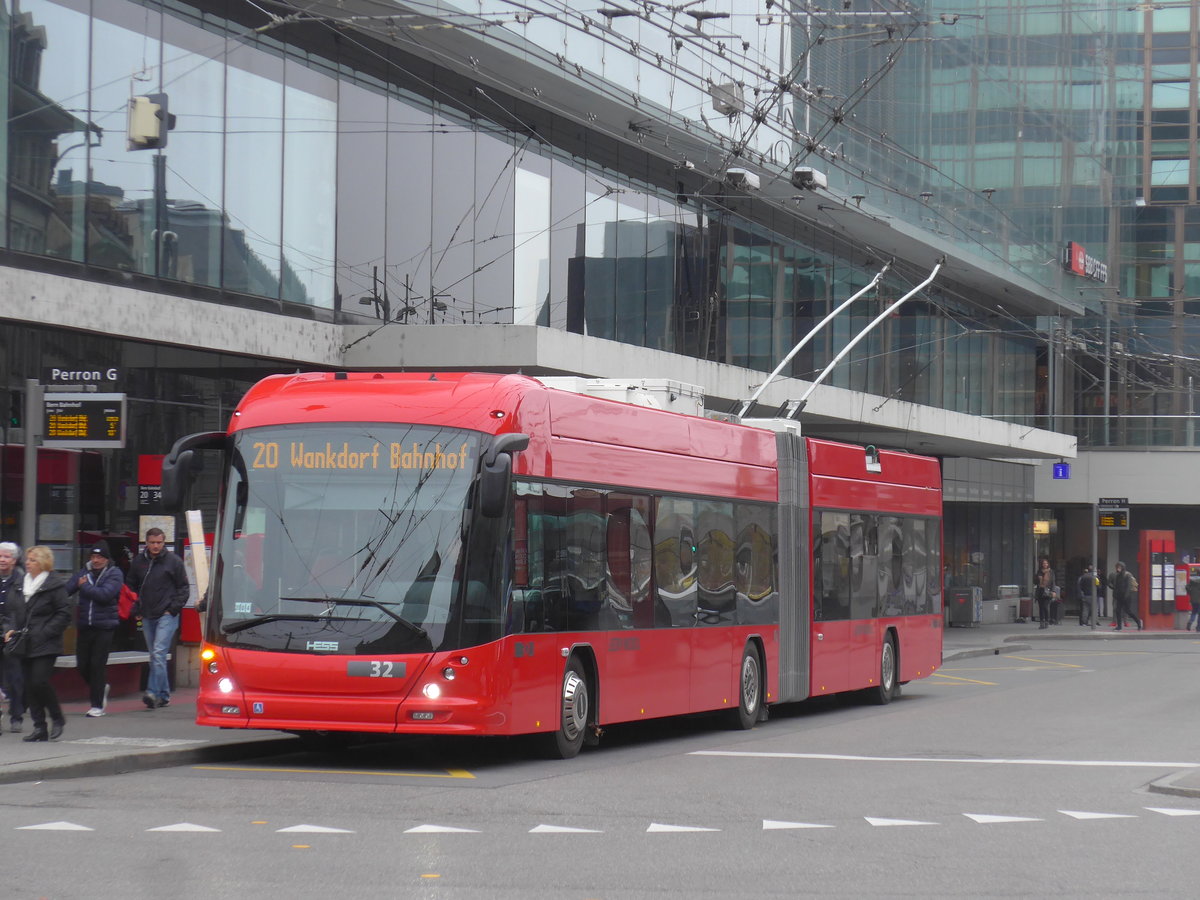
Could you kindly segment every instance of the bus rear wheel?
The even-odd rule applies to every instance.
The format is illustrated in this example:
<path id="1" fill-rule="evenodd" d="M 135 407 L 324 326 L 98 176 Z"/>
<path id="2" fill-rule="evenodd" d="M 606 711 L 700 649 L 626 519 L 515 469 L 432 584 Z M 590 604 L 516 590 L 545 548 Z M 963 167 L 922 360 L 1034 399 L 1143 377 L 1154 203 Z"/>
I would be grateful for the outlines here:
<path id="1" fill-rule="evenodd" d="M 890 703 L 897 693 L 897 658 L 894 640 L 890 633 L 884 639 L 881 649 L 879 679 L 877 686 L 868 690 L 870 698 L 875 704 L 884 705 Z"/>
<path id="2" fill-rule="evenodd" d="M 589 688 L 583 666 L 577 658 L 572 657 L 567 666 L 563 677 L 560 701 L 560 725 L 552 736 L 552 742 L 547 746 L 548 754 L 553 758 L 569 759 L 577 756 L 583 744 L 589 724 L 590 704 Z"/>
<path id="3" fill-rule="evenodd" d="M 738 672 L 738 684 L 739 700 L 737 709 L 730 711 L 729 721 L 732 728 L 748 731 L 758 720 L 762 698 L 762 671 L 758 654 L 755 647 L 749 643 L 744 650 Z"/>

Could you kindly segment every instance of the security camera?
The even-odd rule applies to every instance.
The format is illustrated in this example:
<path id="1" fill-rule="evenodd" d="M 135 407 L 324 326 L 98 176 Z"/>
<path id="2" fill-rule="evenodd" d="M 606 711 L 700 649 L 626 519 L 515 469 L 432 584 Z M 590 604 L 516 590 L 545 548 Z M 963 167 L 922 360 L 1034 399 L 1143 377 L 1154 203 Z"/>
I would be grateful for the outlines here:
<path id="1" fill-rule="evenodd" d="M 795 188 L 806 190 L 814 190 L 818 188 L 827 188 L 828 184 L 825 174 L 810 167 L 797 167 L 792 171 L 791 183 Z"/>
<path id="2" fill-rule="evenodd" d="M 760 186 L 760 180 L 758 175 L 742 168 L 731 168 L 726 171 L 725 178 L 726 183 L 731 186 L 746 190 L 759 190 Z"/>

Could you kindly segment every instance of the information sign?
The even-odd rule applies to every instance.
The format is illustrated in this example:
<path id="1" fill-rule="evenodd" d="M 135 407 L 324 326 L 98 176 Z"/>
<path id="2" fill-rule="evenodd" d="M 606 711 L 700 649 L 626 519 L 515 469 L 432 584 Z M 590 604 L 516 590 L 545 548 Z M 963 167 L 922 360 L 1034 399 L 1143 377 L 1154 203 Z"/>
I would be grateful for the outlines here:
<path id="1" fill-rule="evenodd" d="M 124 448 L 126 435 L 126 395 L 122 393 L 46 393 L 43 398 L 44 416 L 43 445 L 49 447 L 82 448 Z"/>
<path id="2" fill-rule="evenodd" d="M 1097 526 L 1099 530 L 1129 530 L 1129 508 L 1099 508 L 1098 513 L 1098 519 Z"/>

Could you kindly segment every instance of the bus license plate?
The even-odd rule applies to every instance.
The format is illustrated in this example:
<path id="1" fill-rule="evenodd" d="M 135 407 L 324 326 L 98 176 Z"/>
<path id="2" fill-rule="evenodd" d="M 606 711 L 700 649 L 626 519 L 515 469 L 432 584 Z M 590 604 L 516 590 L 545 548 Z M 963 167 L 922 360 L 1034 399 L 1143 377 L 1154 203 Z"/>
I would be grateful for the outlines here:
<path id="1" fill-rule="evenodd" d="M 406 674 L 406 662 L 381 661 L 373 660 L 371 661 L 348 661 L 347 666 L 347 675 L 351 677 L 394 678 L 404 678 Z"/>

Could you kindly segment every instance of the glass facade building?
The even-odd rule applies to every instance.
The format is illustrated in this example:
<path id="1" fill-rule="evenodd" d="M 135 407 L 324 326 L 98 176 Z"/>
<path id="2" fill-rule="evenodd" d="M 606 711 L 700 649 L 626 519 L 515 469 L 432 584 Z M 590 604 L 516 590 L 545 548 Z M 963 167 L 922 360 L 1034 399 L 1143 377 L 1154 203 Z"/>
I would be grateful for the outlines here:
<path id="1" fill-rule="evenodd" d="M 783 374 L 811 380 L 880 312 L 922 280 L 938 257 L 949 258 L 946 274 L 887 319 L 833 369 L 827 383 L 866 394 L 1078 435 L 1083 446 L 1193 446 L 1193 322 L 1200 303 L 1200 205 L 1196 205 L 1196 4 L 1107 9 L 1074 2 L 877 3 L 860 10 L 836 0 L 799 5 L 723 0 L 680 6 L 651 2 L 591 8 L 548 2 L 339 3 L 276 18 L 236 0 L 8 0 L 0 4 L 6 125 L 0 143 L 8 183 L 0 205 L 0 262 L 8 268 L 192 299 L 211 317 L 236 307 L 335 324 L 536 326 L 767 372 L 824 316 L 891 262 L 883 281 L 796 356 Z M 158 358 L 165 372 L 132 382 L 131 445 L 107 459 L 95 526 L 126 530 L 133 457 L 161 452 L 173 434 L 219 426 L 231 401 L 273 361 L 121 340 L 121 309 L 103 309 L 91 334 L 15 323 L 0 336 L 0 367 L 11 404 L 43 365 L 86 351 L 137 370 Z M 956 494 L 954 517 L 986 525 L 947 532 L 947 558 L 989 570 L 989 584 L 1022 583 L 1026 488 L 1016 496 Z M 129 102 L 141 96 L 164 108 L 157 148 L 130 127 Z M 1063 246 L 1077 244 L 1108 267 L 1105 282 L 1064 270 Z M 13 527 L 20 497 L 4 469 L 3 527 Z M 894 260 L 879 239 L 902 233 L 915 252 Z M 798 166 L 818 170 L 828 191 L 793 185 Z M 1035 298 L 1014 303 L 1007 288 L 1018 283 Z M 965 279 L 966 267 L 995 276 Z"/>

